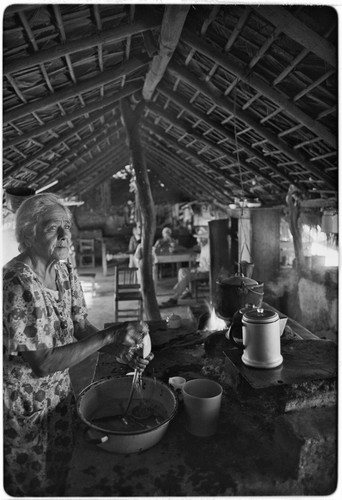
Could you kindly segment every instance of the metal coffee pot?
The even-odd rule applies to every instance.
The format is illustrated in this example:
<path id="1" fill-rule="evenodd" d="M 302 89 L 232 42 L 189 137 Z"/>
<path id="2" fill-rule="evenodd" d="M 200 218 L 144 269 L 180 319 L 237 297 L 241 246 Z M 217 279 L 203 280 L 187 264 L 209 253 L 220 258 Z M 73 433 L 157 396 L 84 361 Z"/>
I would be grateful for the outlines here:
<path id="1" fill-rule="evenodd" d="M 229 339 L 233 341 L 241 350 L 243 348 L 242 361 L 245 365 L 256 368 L 274 368 L 280 365 L 283 360 L 281 353 L 281 342 L 280 344 L 281 331 L 279 317 L 278 313 L 267 309 L 257 308 L 245 310 L 242 314 L 242 342 L 234 338 L 234 329 L 230 327 L 229 334 Z"/>

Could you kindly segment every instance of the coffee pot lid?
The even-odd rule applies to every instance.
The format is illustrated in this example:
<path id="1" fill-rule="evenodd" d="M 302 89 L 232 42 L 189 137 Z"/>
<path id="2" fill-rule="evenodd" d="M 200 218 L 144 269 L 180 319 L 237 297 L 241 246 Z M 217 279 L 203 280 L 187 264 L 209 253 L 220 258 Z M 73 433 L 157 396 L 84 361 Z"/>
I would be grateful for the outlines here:
<path id="1" fill-rule="evenodd" d="M 253 323 L 269 323 L 277 321 L 279 317 L 278 313 L 267 309 L 259 308 L 254 308 L 256 309 L 251 309 L 245 312 L 242 319 L 246 322 Z"/>

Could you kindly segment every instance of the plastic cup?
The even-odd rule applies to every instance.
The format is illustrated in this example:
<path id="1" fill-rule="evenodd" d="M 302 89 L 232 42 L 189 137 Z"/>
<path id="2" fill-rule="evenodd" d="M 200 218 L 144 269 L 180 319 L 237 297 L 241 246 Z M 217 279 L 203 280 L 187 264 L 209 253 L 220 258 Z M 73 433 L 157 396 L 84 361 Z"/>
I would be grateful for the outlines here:
<path id="1" fill-rule="evenodd" d="M 203 437 L 210 436 L 216 433 L 217 429 L 221 405 L 222 395 L 223 390 L 220 384 L 214 381 L 207 379 L 195 379 L 187 382 L 183 385 L 182 390 L 183 397 L 186 416 L 186 425 L 187 431 L 194 435 Z"/>

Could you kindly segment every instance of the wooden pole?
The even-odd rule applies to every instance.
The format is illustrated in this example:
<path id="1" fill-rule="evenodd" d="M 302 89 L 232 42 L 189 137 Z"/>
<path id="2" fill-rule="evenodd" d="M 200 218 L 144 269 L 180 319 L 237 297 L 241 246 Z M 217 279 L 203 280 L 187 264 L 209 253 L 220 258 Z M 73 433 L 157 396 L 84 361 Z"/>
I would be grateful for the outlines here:
<path id="1" fill-rule="evenodd" d="M 122 100 L 120 104 L 123 121 L 126 127 L 129 145 L 132 157 L 132 163 L 136 176 L 137 192 L 142 220 L 142 264 L 141 275 L 144 310 L 147 320 L 161 320 L 160 312 L 156 296 L 152 270 L 153 268 L 152 249 L 156 227 L 156 223 L 154 205 L 146 166 L 144 153 L 140 139 L 139 125 L 145 104 L 142 100 L 133 111 L 127 98 Z"/>
<path id="2" fill-rule="evenodd" d="M 305 263 L 303 248 L 302 237 L 301 225 L 299 219 L 300 214 L 299 197 L 297 188 L 293 185 L 289 186 L 288 194 L 286 200 L 289 210 L 289 222 L 290 230 L 292 234 L 296 261 L 296 268 L 298 272 L 303 271 Z"/>
<path id="3" fill-rule="evenodd" d="M 158 52 L 153 58 L 150 69 L 146 76 L 142 93 L 145 100 L 148 101 L 152 98 L 154 91 L 156 87 L 163 77 L 169 62 L 177 46 L 190 6 L 188 5 L 169 5 L 165 7 L 165 12 L 161 26 L 159 50 Z"/>

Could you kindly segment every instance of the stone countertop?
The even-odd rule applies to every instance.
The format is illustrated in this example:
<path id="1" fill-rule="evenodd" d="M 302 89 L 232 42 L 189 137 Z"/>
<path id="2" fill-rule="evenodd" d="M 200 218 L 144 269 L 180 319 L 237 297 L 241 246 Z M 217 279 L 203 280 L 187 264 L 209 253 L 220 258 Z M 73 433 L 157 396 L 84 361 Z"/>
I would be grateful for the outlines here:
<path id="1" fill-rule="evenodd" d="M 246 391 L 243 398 L 231 384 L 224 357 L 216 358 L 214 353 L 209 356 L 204 343 L 178 347 L 175 343 L 156 352 L 155 357 L 146 370 L 146 375 L 167 382 L 169 377 L 178 375 L 188 379 L 202 377 L 215 379 L 220 382 L 224 390 L 218 432 L 210 438 L 201 438 L 190 435 L 185 429 L 185 415 L 181 401 L 177 413 L 160 442 L 150 449 L 139 454 L 121 455 L 107 452 L 86 441 L 84 423 L 79 425 L 76 444 L 69 473 L 66 496 L 123 496 L 127 497 L 144 496 L 213 496 L 311 494 L 328 494 L 333 487 L 334 463 L 332 452 L 336 438 L 336 431 L 334 426 L 335 410 L 334 402 L 330 402 L 327 408 L 308 408 L 284 416 L 284 406 L 277 404 L 279 394 L 284 394 L 284 387 L 274 388 L 270 392 Z M 126 367 L 115 364 L 108 355 L 101 354 L 96 372 L 96 380 L 108 376 L 123 376 Z M 305 431 L 294 427 L 292 414 L 305 412 Z M 310 460 L 307 456 L 314 443 L 318 446 L 320 462 Z M 308 464 L 303 470 L 299 464 L 304 462 Z M 325 462 L 330 456 L 328 468 Z M 306 430 L 312 428 L 312 435 Z M 316 473 L 312 468 L 315 463 Z M 317 477 L 312 479 L 314 472 Z"/>

